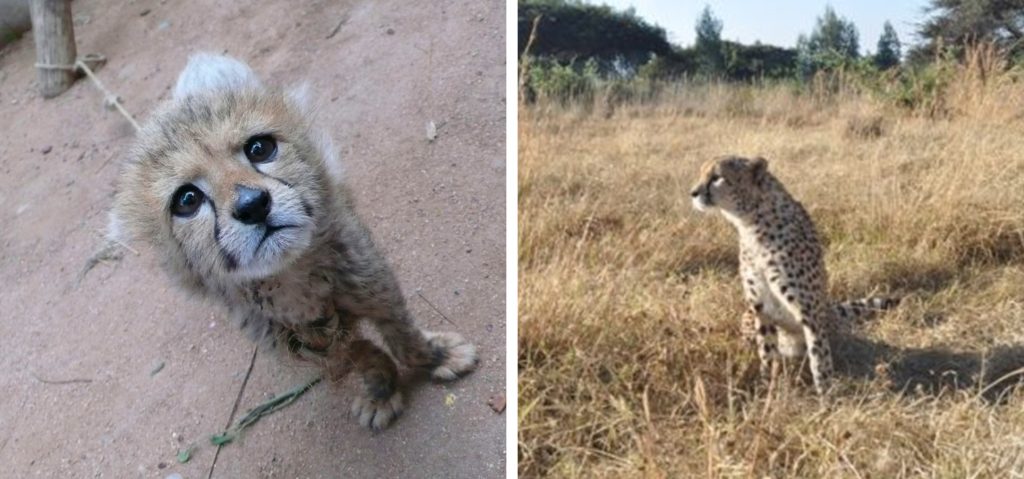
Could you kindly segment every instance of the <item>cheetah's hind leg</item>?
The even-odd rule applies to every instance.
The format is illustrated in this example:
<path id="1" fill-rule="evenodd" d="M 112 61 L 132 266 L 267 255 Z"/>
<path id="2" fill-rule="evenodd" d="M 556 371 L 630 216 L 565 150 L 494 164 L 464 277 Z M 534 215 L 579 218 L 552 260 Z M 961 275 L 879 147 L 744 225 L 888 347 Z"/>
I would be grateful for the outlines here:
<path id="1" fill-rule="evenodd" d="M 805 321 L 804 328 L 805 343 L 806 353 L 810 363 L 810 367 L 816 392 L 820 395 L 824 395 L 828 388 L 828 384 L 833 373 L 832 355 L 828 339 L 814 323 Z"/>
<path id="2" fill-rule="evenodd" d="M 478 360 L 476 347 L 455 332 L 433 332 L 420 329 L 414 325 L 407 312 L 403 310 L 377 323 L 378 328 L 382 335 L 387 346 L 400 362 L 410 367 L 426 371 L 436 380 L 450 381 L 469 373 L 476 367 Z"/>
<path id="3" fill-rule="evenodd" d="M 433 364 L 429 374 L 435 379 L 445 381 L 453 380 L 468 373 L 474 369 L 478 362 L 476 347 L 467 341 L 459 334 L 452 332 L 434 332 L 424 331 L 428 344 L 433 355 Z"/>

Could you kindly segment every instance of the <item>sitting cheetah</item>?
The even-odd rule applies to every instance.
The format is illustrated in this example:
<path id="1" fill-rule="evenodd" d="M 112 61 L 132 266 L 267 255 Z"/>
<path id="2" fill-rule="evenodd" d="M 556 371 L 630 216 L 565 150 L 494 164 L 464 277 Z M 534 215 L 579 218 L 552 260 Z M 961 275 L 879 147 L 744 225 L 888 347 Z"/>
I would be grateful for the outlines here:
<path id="1" fill-rule="evenodd" d="M 801 356 L 807 351 L 816 392 L 824 393 L 833 367 L 829 337 L 833 320 L 853 320 L 896 305 L 896 299 L 870 298 L 835 304 L 829 302 L 827 296 L 827 276 L 823 261 L 823 249 L 811 219 L 805 210 L 767 169 L 767 161 L 762 158 L 749 159 L 731 156 L 710 161 L 703 166 L 700 181 L 691 192 L 693 206 L 702 212 L 716 207 L 736 228 L 740 238 L 740 269 L 748 309 L 743 318 L 746 329 L 755 331 L 762 376 L 767 376 L 772 362 L 780 356 Z"/>

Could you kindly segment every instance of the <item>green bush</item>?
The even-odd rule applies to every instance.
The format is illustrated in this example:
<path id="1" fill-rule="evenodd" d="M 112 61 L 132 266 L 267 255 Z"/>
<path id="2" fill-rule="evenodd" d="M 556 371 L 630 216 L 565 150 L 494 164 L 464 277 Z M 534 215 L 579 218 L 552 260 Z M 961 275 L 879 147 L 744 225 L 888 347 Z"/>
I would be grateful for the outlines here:
<path id="1" fill-rule="evenodd" d="M 555 100 L 563 104 L 578 101 L 592 101 L 596 84 L 599 80 L 598 63 L 593 57 L 580 66 L 573 62 L 564 65 L 554 60 L 530 58 L 528 86 L 534 96 Z"/>

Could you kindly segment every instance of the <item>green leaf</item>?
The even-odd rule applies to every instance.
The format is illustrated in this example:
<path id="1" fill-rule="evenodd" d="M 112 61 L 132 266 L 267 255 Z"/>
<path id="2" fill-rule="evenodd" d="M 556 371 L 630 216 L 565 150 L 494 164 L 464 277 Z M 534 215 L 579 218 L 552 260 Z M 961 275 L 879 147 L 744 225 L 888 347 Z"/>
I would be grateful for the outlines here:
<path id="1" fill-rule="evenodd" d="M 210 440 L 213 445 L 220 446 L 227 444 L 232 442 L 235 438 L 234 434 L 227 432 L 211 436 Z"/>
<path id="2" fill-rule="evenodd" d="M 274 397 L 250 410 L 244 417 L 239 420 L 235 426 L 219 434 L 214 435 L 210 437 L 210 442 L 214 445 L 219 447 L 233 442 L 244 430 L 254 424 L 261 418 L 285 407 L 290 404 L 322 380 L 322 377 L 317 377 L 307 383 L 293 389 L 281 395 Z"/>
<path id="3" fill-rule="evenodd" d="M 183 464 L 188 462 L 191 458 L 193 452 L 196 448 L 196 446 L 192 445 L 183 450 L 179 451 L 177 455 L 177 461 Z"/>

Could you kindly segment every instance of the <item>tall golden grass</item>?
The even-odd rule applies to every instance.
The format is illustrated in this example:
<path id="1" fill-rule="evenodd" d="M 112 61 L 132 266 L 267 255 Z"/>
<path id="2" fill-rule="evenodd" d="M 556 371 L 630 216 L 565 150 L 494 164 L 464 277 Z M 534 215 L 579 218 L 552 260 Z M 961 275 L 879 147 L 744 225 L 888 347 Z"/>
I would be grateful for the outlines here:
<path id="1" fill-rule="evenodd" d="M 943 116 L 903 110 L 852 89 L 829 95 L 805 94 L 783 86 L 680 85 L 645 103 L 565 105 L 542 101 L 522 108 L 519 120 L 519 470 L 523 477 L 1016 477 L 1024 475 L 1024 392 L 1016 388 L 1024 363 L 1024 86 L 990 60 L 957 67 L 941 96 Z M 832 296 L 838 300 L 885 292 L 905 298 L 898 308 L 862 324 L 850 325 L 834 346 L 839 373 L 832 396 L 819 400 L 795 366 L 770 385 L 757 378 L 755 353 L 739 336 L 743 303 L 737 272 L 737 238 L 723 218 L 693 212 L 687 195 L 701 163 L 717 155 L 733 154 L 766 156 L 770 169 L 809 210 L 826 244 Z"/>

